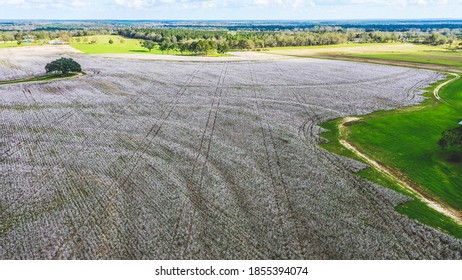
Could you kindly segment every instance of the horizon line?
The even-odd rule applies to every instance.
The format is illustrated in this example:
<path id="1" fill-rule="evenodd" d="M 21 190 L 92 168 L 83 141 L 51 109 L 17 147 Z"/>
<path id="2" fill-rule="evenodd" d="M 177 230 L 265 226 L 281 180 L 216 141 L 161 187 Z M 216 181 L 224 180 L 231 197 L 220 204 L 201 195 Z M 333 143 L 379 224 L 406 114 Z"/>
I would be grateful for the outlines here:
<path id="1" fill-rule="evenodd" d="M 80 19 L 74 18 L 60 19 L 54 18 L 56 19 L 35 18 L 31 19 L 23 18 L 0 18 L 0 21 L 300 21 L 308 22 L 327 21 L 370 21 L 374 20 L 379 21 L 442 21 L 446 20 L 457 21 L 462 21 L 462 18 L 374 18 L 376 19 L 368 18 L 355 18 L 349 19 L 345 18 L 329 19 L 132 19 L 96 18 Z"/>

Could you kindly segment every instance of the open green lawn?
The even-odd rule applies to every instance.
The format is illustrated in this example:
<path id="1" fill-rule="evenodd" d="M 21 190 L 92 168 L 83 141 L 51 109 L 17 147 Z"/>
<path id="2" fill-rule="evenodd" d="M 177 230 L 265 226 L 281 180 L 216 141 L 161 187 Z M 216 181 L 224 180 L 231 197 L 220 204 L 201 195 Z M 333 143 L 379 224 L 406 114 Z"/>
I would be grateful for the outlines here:
<path id="1" fill-rule="evenodd" d="M 357 60 L 359 61 L 370 60 L 367 62 L 374 62 L 374 60 L 379 63 L 396 62 L 401 63 L 406 62 L 413 63 L 417 63 L 425 65 L 433 65 L 442 66 L 440 70 L 448 69 L 449 68 L 462 70 L 462 50 L 452 50 L 447 48 L 436 46 L 421 45 L 408 43 L 381 43 L 359 44 L 348 44 L 324 46 L 296 47 L 290 47 L 270 48 L 268 52 L 277 54 L 298 56 L 305 57 L 315 57 L 339 59 Z"/>
<path id="2" fill-rule="evenodd" d="M 454 51 L 443 50 L 439 51 L 432 51 L 410 52 L 384 53 L 353 54 L 349 54 L 345 56 L 353 57 L 371 59 L 375 59 L 397 61 L 413 62 L 417 63 L 432 64 L 447 66 L 451 66 L 458 69 L 462 70 L 462 50 Z"/>
<path id="3" fill-rule="evenodd" d="M 450 154 L 457 151 L 453 149 L 442 151 L 437 142 L 440 138 L 443 130 L 457 126 L 462 117 L 462 78 L 444 87 L 440 92 L 440 96 L 452 105 L 437 102 L 433 97 L 434 85 L 425 95 L 430 98 L 416 110 L 397 109 L 399 110 L 375 112 L 365 117 L 363 121 L 350 126 L 348 140 L 376 160 L 401 171 L 411 180 L 425 189 L 427 193 L 436 197 L 455 208 L 462 210 L 462 163 L 452 163 L 447 160 Z M 437 212 L 415 198 L 412 202 L 397 206 L 397 211 L 410 217 L 462 239 L 462 227 L 449 218 Z M 321 145 L 325 148 L 342 155 L 359 159 L 338 142 L 339 133 L 337 127 L 339 120 L 334 120 L 322 125 L 330 132 L 322 134 L 331 142 Z M 358 174 L 365 178 L 408 195 L 413 195 L 373 169 L 365 169 Z"/>
<path id="4" fill-rule="evenodd" d="M 145 48 L 141 47 L 140 42 L 141 40 L 134 39 L 124 38 L 120 36 L 112 35 L 98 35 L 100 36 L 77 37 L 72 40 L 71 46 L 85 53 L 90 54 L 106 54 L 110 53 L 115 54 L 126 53 L 149 54 L 161 54 L 162 52 L 155 48 L 150 52 Z M 111 38 L 113 40 L 113 44 L 108 43 Z M 90 41 L 95 41 L 95 44 L 91 44 Z M 75 41 L 78 39 L 81 41 L 79 42 Z M 87 42 L 83 43 L 86 38 Z"/>
<path id="5" fill-rule="evenodd" d="M 15 47 L 32 46 L 36 46 L 41 44 L 35 43 L 24 43 L 20 45 L 18 45 L 16 41 L 12 42 L 0 43 L 0 48 L 10 48 Z"/>
<path id="6" fill-rule="evenodd" d="M 0 44 L 0 48 L 7 48 L 16 47 L 18 46 L 16 42 L 5 42 L 7 43 L 2 43 Z"/>
<path id="7" fill-rule="evenodd" d="M 462 164 L 448 162 L 449 155 L 457 151 L 451 149 L 443 151 L 437 143 L 445 129 L 456 127 L 462 118 L 462 78 L 446 86 L 440 94 L 444 99 L 455 106 L 454 108 L 444 104 L 437 104 L 423 110 L 412 112 L 402 112 L 397 110 L 395 114 L 377 113 L 372 117 L 351 127 L 350 139 L 363 150 L 376 159 L 402 171 L 417 184 L 423 186 L 432 195 L 437 196 L 456 209 L 462 210 Z"/>
<path id="8" fill-rule="evenodd" d="M 98 36 L 76 37 L 75 36 L 72 40 L 71 46 L 87 54 L 166 54 L 177 55 L 181 54 L 178 51 L 174 52 L 173 51 L 165 52 L 160 51 L 157 46 L 150 52 L 145 48 L 141 47 L 140 43 L 142 40 L 126 38 L 120 36 L 114 35 L 100 35 Z M 227 54 L 223 54 L 211 53 L 206 56 L 214 57 L 231 56 Z M 182 55 L 196 56 L 198 54 L 192 53 L 187 52 Z M 111 38 L 113 40 L 113 44 L 108 43 Z M 83 39 L 86 38 L 87 42 L 85 44 Z M 94 41 L 97 43 L 91 44 L 90 42 Z M 79 42 L 75 41 L 79 39 Z"/>

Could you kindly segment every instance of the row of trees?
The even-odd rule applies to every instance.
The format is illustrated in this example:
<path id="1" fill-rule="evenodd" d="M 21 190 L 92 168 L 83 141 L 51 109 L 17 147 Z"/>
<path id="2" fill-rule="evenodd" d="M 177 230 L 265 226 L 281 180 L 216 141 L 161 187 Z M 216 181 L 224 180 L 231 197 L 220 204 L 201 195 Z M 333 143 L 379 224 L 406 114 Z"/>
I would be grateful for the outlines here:
<path id="1" fill-rule="evenodd" d="M 179 52 L 182 54 L 188 53 L 203 54 L 207 54 L 216 52 L 221 54 L 225 54 L 230 50 L 230 46 L 226 42 L 222 41 L 215 41 L 201 40 L 189 42 L 171 43 L 164 41 L 159 44 L 153 41 L 148 40 L 141 42 L 141 46 L 145 47 L 150 51 L 157 46 L 163 52 L 171 53 Z"/>
<path id="2" fill-rule="evenodd" d="M 205 40 L 212 44 L 212 42 L 225 42 L 231 49 L 248 49 L 272 47 L 297 46 L 307 46 L 340 44 L 350 42 L 360 43 L 410 42 L 429 44 L 434 45 L 451 44 L 457 41 L 457 35 L 462 36 L 461 31 L 457 29 L 452 30 L 446 29 L 426 31 L 418 30 L 409 30 L 405 32 L 394 32 L 372 31 L 368 32 L 358 29 L 329 28 L 325 27 L 302 30 L 286 31 L 239 31 L 173 28 L 154 29 L 150 28 L 122 28 L 115 32 L 124 37 L 152 41 L 159 44 L 170 44 L 191 43 L 195 41 Z M 112 34 L 116 31 L 109 29 L 101 29 L 99 30 L 63 30 L 15 31 L 0 32 L 0 42 L 21 41 L 26 39 L 45 42 L 56 39 L 67 42 L 73 40 L 77 42 L 90 43 L 88 36 Z"/>
<path id="3" fill-rule="evenodd" d="M 328 29 L 322 28 L 299 31 L 237 31 L 178 29 L 160 29 L 140 28 L 118 29 L 118 34 L 125 37 L 147 40 L 155 42 L 159 44 L 176 44 L 204 40 L 210 42 L 226 42 L 233 49 L 249 49 L 273 47 L 296 46 L 310 46 L 339 44 L 351 42 L 360 43 L 410 42 L 421 43 L 436 45 L 440 45 L 448 43 L 454 43 L 457 39 L 456 31 L 441 30 L 441 32 L 426 32 L 414 30 L 410 30 L 406 32 L 384 32 L 376 31 L 368 32 L 357 30 L 345 30 L 341 28 L 336 29 L 332 28 Z"/>

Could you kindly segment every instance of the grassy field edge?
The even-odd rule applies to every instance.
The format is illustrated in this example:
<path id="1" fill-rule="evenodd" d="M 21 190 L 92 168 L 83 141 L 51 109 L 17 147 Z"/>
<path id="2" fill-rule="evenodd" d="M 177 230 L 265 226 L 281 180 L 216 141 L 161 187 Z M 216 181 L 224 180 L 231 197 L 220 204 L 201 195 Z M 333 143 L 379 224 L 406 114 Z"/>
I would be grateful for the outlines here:
<path id="1" fill-rule="evenodd" d="M 0 81 L 0 85 L 18 84 L 21 83 L 42 82 L 44 82 L 52 80 L 58 80 L 72 78 L 78 76 L 83 75 L 83 73 L 69 73 L 71 74 L 63 75 L 59 75 L 53 74 L 28 78 L 13 80 Z"/>
<path id="2" fill-rule="evenodd" d="M 462 239 L 462 226 L 452 219 L 430 207 L 411 192 L 403 188 L 396 182 L 387 177 L 372 167 L 369 167 L 357 173 L 357 175 L 367 180 L 398 192 L 407 196 L 411 199 L 410 201 L 396 206 L 395 209 L 397 212 L 431 227 L 460 239 Z M 330 142 L 318 144 L 323 148 L 336 154 L 354 159 L 364 163 L 365 161 L 343 146 L 340 142 L 342 137 L 338 127 L 343 118 L 338 118 L 321 124 L 321 127 L 328 130 L 320 135 Z M 363 121 L 387 115 L 393 115 L 398 114 L 404 111 L 422 110 L 431 107 L 438 106 L 437 101 L 432 94 L 435 88 L 439 85 L 449 81 L 451 77 L 438 82 L 426 89 L 424 96 L 429 98 L 419 105 L 387 111 L 378 111 L 361 117 Z M 345 139 L 354 145 L 356 144 L 350 138 Z"/>

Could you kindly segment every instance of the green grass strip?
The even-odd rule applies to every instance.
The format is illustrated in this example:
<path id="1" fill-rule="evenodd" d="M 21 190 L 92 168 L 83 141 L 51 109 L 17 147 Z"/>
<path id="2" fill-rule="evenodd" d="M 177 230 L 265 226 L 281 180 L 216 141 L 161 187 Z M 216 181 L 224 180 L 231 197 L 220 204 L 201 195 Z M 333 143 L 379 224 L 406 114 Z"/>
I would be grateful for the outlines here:
<path id="1" fill-rule="evenodd" d="M 0 81 L 0 85 L 15 84 L 21 83 L 36 82 L 40 82 L 52 80 L 63 79 L 73 77 L 81 74 L 79 73 L 69 73 L 71 74 L 63 75 L 55 75 L 57 74 L 40 76 L 29 78 L 20 79 L 14 80 L 4 81 Z"/>
<path id="2" fill-rule="evenodd" d="M 462 70 L 462 51 L 435 51 L 433 52 L 413 52 L 391 53 L 383 53 L 353 54 L 347 54 L 344 56 L 355 58 L 371 59 L 375 59 L 391 61 L 396 61 L 416 63 L 438 65 L 452 67 Z"/>
<path id="3" fill-rule="evenodd" d="M 460 152 L 453 149 L 442 151 L 437 142 L 443 130 L 457 126 L 458 121 L 462 119 L 462 78 L 442 88 L 439 94 L 448 104 L 438 102 L 433 96 L 433 91 L 437 84 L 430 87 L 425 95 L 429 99 L 419 106 L 403 108 L 391 111 L 379 111 L 363 117 L 362 121 L 349 126 L 348 141 L 375 160 L 402 172 L 413 182 L 424 188 L 426 192 L 458 210 L 462 210 L 462 163 L 448 163 L 447 159 L 451 153 Z M 369 168 L 358 173 L 359 176 L 414 198 L 411 202 L 395 207 L 398 212 L 458 238 L 462 239 L 462 226 L 451 219 L 431 208 L 419 200 L 409 192 L 374 169 Z M 363 161 L 339 143 L 338 123 L 342 120 L 338 119 L 324 123 L 322 127 L 328 129 L 322 136 L 331 142 L 321 145 L 326 150 L 361 161 Z"/>

